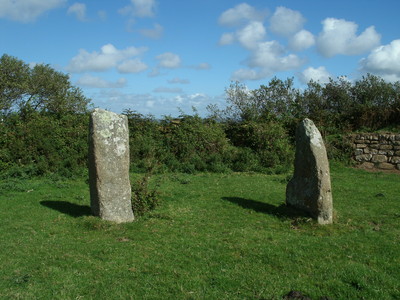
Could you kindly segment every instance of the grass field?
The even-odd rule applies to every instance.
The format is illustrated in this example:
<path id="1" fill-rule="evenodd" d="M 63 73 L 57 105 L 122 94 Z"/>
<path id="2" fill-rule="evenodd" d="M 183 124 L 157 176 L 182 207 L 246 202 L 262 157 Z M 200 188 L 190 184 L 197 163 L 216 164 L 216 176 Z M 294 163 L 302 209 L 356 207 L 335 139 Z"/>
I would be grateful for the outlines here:
<path id="1" fill-rule="evenodd" d="M 280 299 L 294 289 L 313 299 L 400 299 L 400 175 L 394 174 L 370 173 L 334 165 L 332 169 L 332 179 L 335 215 L 334 225 L 320 226 L 284 206 L 287 175 L 239 174 L 169 174 L 159 175 L 162 202 L 160 208 L 130 224 L 113 224 L 90 216 L 88 187 L 84 180 L 56 180 L 46 179 L 24 180 L 4 180 L 0 182 L 0 299 Z M 132 175 L 133 179 L 141 175 Z"/>

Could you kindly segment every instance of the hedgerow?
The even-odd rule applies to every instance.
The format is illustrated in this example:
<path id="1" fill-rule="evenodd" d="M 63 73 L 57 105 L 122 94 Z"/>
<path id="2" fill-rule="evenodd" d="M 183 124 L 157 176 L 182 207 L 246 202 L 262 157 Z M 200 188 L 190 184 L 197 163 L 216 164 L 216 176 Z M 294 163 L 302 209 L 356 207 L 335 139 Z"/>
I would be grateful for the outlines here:
<path id="1" fill-rule="evenodd" d="M 400 82 L 391 83 L 373 75 L 368 75 L 352 83 L 345 78 L 332 79 L 326 84 L 310 81 L 305 89 L 301 90 L 294 87 L 293 79 L 282 80 L 274 78 L 266 85 L 254 90 L 248 90 L 244 84 L 234 82 L 226 90 L 227 107 L 223 109 L 213 106 L 209 106 L 209 116 L 203 118 L 197 114 L 157 119 L 152 115 L 145 116 L 132 110 L 122 112 L 128 117 L 130 132 L 131 171 L 144 172 L 150 168 L 155 172 L 176 171 L 190 173 L 201 171 L 212 172 L 246 171 L 269 172 L 283 172 L 290 168 L 293 157 L 295 128 L 300 120 L 307 117 L 314 121 L 325 139 L 330 158 L 348 162 L 352 151 L 345 136 L 354 131 L 374 131 L 386 129 L 398 131 L 400 127 Z M 3 54 L 0 61 L 0 177 L 26 177 L 56 173 L 65 176 L 71 176 L 85 172 L 88 152 L 88 123 L 90 111 L 90 99 L 84 97 L 81 91 L 70 84 L 68 77 L 43 64 L 32 68 L 17 59 Z"/>

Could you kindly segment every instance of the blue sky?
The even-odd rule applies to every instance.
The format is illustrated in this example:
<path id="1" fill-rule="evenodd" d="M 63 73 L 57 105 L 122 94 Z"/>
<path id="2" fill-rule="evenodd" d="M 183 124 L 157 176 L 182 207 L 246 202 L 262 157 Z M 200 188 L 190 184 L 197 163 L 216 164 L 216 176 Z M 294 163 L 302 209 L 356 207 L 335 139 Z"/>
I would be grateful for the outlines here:
<path id="1" fill-rule="evenodd" d="M 220 0 L 120 0 L 111 1 L 27 0 L 0 0 L 0 55 L 6 53 L 31 64 L 44 63 L 70 75 L 73 84 L 82 88 L 86 96 L 91 98 L 95 106 L 111 110 L 119 113 L 128 108 L 145 114 L 178 116 L 179 110 L 191 114 L 193 105 L 204 116 L 208 104 L 225 105 L 224 90 L 233 80 L 244 82 L 251 90 L 257 88 L 275 76 L 282 79 L 293 77 L 297 87 L 301 88 L 311 79 L 325 83 L 329 77 L 347 76 L 349 80 L 356 80 L 367 73 L 376 74 L 389 81 L 400 81 L 400 0 L 362 1 L 347 0 L 325 1 L 318 0 L 244 1 Z"/>

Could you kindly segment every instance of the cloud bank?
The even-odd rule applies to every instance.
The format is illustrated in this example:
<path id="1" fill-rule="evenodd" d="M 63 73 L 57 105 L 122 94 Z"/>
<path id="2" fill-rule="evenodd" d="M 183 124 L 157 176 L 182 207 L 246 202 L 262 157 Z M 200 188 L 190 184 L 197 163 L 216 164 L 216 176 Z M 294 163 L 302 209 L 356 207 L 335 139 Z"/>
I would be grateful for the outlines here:
<path id="1" fill-rule="evenodd" d="M 127 81 L 124 77 L 119 79 L 115 82 L 108 81 L 103 79 L 99 77 L 91 76 L 93 75 L 86 74 L 77 81 L 76 83 L 81 86 L 89 88 L 122 88 L 126 86 Z"/>
<path id="2" fill-rule="evenodd" d="M 329 58 L 339 54 L 346 55 L 358 55 L 369 51 L 380 44 L 380 36 L 375 30 L 374 26 L 369 27 L 358 36 L 357 33 L 358 26 L 356 23 L 347 21 L 342 19 L 328 18 L 322 22 L 323 28 L 317 39 L 317 47 L 319 52 L 324 56 Z"/>
<path id="3" fill-rule="evenodd" d="M 75 3 L 67 9 L 67 14 L 71 15 L 75 15 L 78 20 L 81 21 L 86 21 L 86 5 L 83 3 Z"/>
<path id="4" fill-rule="evenodd" d="M 46 12 L 52 10 L 61 6 L 66 3 L 66 0 L 17 0 L 19 1 L 11 0 L 2 0 L 0 3 L 0 18 L 4 18 L 23 23 L 27 23 L 35 21 L 38 17 L 42 15 Z"/>
<path id="5" fill-rule="evenodd" d="M 66 68 L 67 71 L 74 73 L 79 73 L 91 71 L 94 72 L 102 72 L 117 67 L 118 71 L 122 73 L 135 73 L 147 69 L 146 65 L 138 59 L 129 59 L 144 53 L 148 48 L 140 47 L 142 48 L 130 47 L 125 49 L 119 50 L 112 44 L 107 44 L 102 46 L 99 52 L 95 51 L 90 53 L 84 49 L 80 49 L 78 55 L 73 57 Z"/>
<path id="6" fill-rule="evenodd" d="M 300 81 L 304 84 L 306 84 L 312 80 L 321 83 L 321 84 L 328 83 L 330 78 L 334 77 L 328 72 L 324 66 L 321 66 L 317 68 L 309 67 L 302 72 L 298 75 Z"/>
<path id="7" fill-rule="evenodd" d="M 362 72 L 368 72 L 380 75 L 385 79 L 391 81 L 400 81 L 400 39 L 394 40 L 389 44 L 380 46 L 374 49 L 366 58 L 362 59 L 360 63 Z"/>

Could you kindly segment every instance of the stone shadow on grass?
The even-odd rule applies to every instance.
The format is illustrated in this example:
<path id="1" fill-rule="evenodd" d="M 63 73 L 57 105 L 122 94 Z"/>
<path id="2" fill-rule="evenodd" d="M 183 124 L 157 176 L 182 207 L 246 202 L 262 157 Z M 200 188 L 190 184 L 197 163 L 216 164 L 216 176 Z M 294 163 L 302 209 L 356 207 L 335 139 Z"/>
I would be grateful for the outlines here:
<path id="1" fill-rule="evenodd" d="M 302 211 L 290 206 L 288 206 L 284 203 L 278 206 L 276 206 L 266 203 L 249 199 L 238 197 L 222 197 L 221 199 L 238 205 L 246 209 L 251 209 L 257 212 L 268 214 L 275 216 L 281 219 L 290 219 L 302 217 L 311 217 L 306 212 Z"/>
<path id="2" fill-rule="evenodd" d="M 47 207 L 58 211 L 64 214 L 71 215 L 69 216 L 76 217 L 88 216 L 92 215 L 90 206 L 76 204 L 65 201 L 41 201 L 40 204 Z"/>

